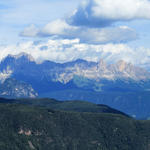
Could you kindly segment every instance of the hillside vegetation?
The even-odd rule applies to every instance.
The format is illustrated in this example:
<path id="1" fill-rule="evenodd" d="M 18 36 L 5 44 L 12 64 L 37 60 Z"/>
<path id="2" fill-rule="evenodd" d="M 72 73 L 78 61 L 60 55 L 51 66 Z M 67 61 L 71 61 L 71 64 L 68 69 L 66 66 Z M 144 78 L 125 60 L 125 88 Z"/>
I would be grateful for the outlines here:
<path id="1" fill-rule="evenodd" d="M 150 121 L 137 121 L 127 116 L 122 114 L 118 110 L 118 113 L 109 112 L 111 108 L 101 105 L 101 107 L 107 107 L 107 111 L 103 112 L 86 112 L 82 111 L 71 110 L 71 106 L 76 105 L 68 103 L 69 111 L 64 111 L 60 110 L 52 109 L 48 106 L 48 107 L 35 106 L 35 104 L 27 105 L 27 100 L 21 100 L 25 102 L 26 101 L 26 105 L 18 104 L 12 100 L 6 100 L 4 104 L 4 99 L 2 99 L 0 105 L 0 140 L 0 150 L 52 150 L 150 150 Z M 84 103 L 85 108 L 90 103 Z M 54 104 L 58 101 L 53 100 Z M 65 105 L 62 105 L 63 110 Z"/>

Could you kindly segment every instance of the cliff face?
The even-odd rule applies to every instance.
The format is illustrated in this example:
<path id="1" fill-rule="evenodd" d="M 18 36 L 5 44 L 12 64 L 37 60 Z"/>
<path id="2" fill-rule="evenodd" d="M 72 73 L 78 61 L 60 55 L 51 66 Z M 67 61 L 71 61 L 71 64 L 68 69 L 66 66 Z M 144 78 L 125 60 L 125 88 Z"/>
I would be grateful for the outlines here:
<path id="1" fill-rule="evenodd" d="M 20 97 L 27 97 L 34 98 L 38 96 L 38 95 L 31 86 L 31 85 L 25 83 L 20 81 L 14 80 L 16 79 L 9 78 L 5 80 L 3 84 L 0 85 L 0 96 L 3 97 L 15 97 L 13 98 Z"/>
<path id="2" fill-rule="evenodd" d="M 82 60 L 78 60 L 73 62 L 69 62 L 64 64 L 60 64 L 48 61 L 46 61 L 41 64 L 36 64 L 36 63 L 32 57 L 33 56 L 31 56 L 24 53 L 16 56 L 14 56 L 10 55 L 3 60 L 0 64 L 0 79 L 3 80 L 7 78 L 8 77 L 16 75 L 33 76 L 36 78 L 40 79 L 42 78 L 46 78 L 53 81 L 57 81 L 61 82 L 65 84 L 72 80 L 75 75 L 81 76 L 90 79 L 94 79 L 98 80 L 103 79 L 109 80 L 126 79 L 130 79 L 139 81 L 140 80 L 146 80 L 150 79 L 150 73 L 143 69 L 135 66 L 129 63 L 127 63 L 122 60 L 119 61 L 115 64 L 109 64 L 109 65 L 104 62 L 104 60 L 100 60 L 98 63 L 90 62 Z"/>

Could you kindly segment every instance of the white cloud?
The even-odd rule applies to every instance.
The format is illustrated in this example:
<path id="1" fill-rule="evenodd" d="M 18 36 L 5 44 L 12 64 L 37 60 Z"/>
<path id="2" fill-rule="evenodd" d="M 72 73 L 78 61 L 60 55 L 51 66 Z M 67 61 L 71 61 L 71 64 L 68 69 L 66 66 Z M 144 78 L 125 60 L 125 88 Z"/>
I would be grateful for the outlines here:
<path id="1" fill-rule="evenodd" d="M 74 25 L 96 27 L 103 27 L 108 26 L 115 22 L 120 21 L 126 21 L 138 19 L 150 19 L 150 1 L 148 0 L 104 0 L 88 0 L 82 5 L 81 5 L 69 19 L 69 23 Z"/>
<path id="2" fill-rule="evenodd" d="M 111 42 L 116 43 L 127 42 L 129 41 L 136 40 L 138 37 L 137 33 L 132 29 L 126 26 L 127 27 L 125 27 L 119 26 L 121 27 L 108 28 L 104 28 L 100 29 L 96 28 L 87 28 L 83 30 L 82 27 L 80 31 L 81 32 L 77 32 L 81 34 L 77 35 L 79 34 L 75 34 L 75 36 L 79 36 L 77 37 L 81 39 L 81 41 L 89 43 L 97 44 L 106 43 L 113 43 Z"/>
<path id="3" fill-rule="evenodd" d="M 39 30 L 34 26 L 32 25 L 25 29 L 21 34 L 23 36 L 58 36 L 62 38 L 66 38 L 70 39 L 79 38 L 81 42 L 96 44 L 108 43 L 112 42 L 116 43 L 132 41 L 132 40 L 136 40 L 138 36 L 134 30 L 126 26 L 115 27 L 103 28 L 102 29 L 96 28 L 89 28 L 83 27 L 85 28 L 80 27 L 72 26 L 66 23 L 66 21 L 62 20 L 56 20 L 47 24 L 43 29 Z"/>
<path id="4" fill-rule="evenodd" d="M 0 3 L 1 4 L 5 6 L 5 8 L 0 14 L 1 20 L 3 23 L 16 25 L 24 25 L 32 23 L 41 24 L 45 23 L 56 18 L 63 17 L 66 13 L 71 11 L 76 8 L 80 0 L 75 0 L 77 1 L 72 0 L 68 1 L 68 0 L 45 0 L 6 0 L 1 0 Z"/>
<path id="5" fill-rule="evenodd" d="M 5 44 L 10 43 L 18 42 L 20 39 L 19 34 L 27 25 L 34 24 L 39 27 L 44 25 L 53 20 L 64 17 L 64 15 L 70 12 L 76 8 L 81 0 L 0 0 L 0 26 L 1 24 L 0 31 L 0 44 L 3 39 Z"/>
<path id="6" fill-rule="evenodd" d="M 150 60 L 150 49 L 142 48 L 144 47 L 137 48 L 135 49 L 130 47 L 125 44 L 114 44 L 94 45 L 90 44 L 80 43 L 79 39 L 71 39 L 73 40 L 65 39 L 55 39 L 51 40 L 50 40 L 36 44 L 35 45 L 33 41 L 29 42 L 21 43 L 17 45 L 7 46 L 0 46 L 0 60 L 1 60 L 9 54 L 13 54 L 14 55 L 18 54 L 22 52 L 25 52 L 32 55 L 38 63 L 45 60 L 49 60 L 57 62 L 66 62 L 78 59 L 78 58 L 93 61 L 99 61 L 101 57 L 102 58 L 108 62 L 113 63 L 121 59 L 126 60 L 124 61 L 130 62 L 137 65 L 145 65 L 149 64 Z M 44 46 L 48 48 L 41 50 L 41 47 L 45 47 Z"/>
<path id="7" fill-rule="evenodd" d="M 23 32 L 20 33 L 21 36 L 29 37 L 33 37 L 37 35 L 39 31 L 39 29 L 33 24 L 29 25 L 31 26 L 25 28 Z"/>
<path id="8" fill-rule="evenodd" d="M 118 0 L 85 0 L 79 7 L 78 9 L 73 12 L 68 19 L 64 20 L 65 19 L 59 19 L 52 21 L 47 24 L 42 28 L 42 26 L 39 30 L 34 26 L 27 27 L 22 33 L 21 35 L 24 36 L 32 36 L 43 37 L 54 36 L 64 38 L 72 39 L 76 38 L 80 39 L 81 42 L 93 44 L 116 43 L 123 43 L 135 40 L 138 38 L 136 31 L 129 27 L 125 26 L 111 26 L 113 23 L 123 21 L 128 21 L 138 19 L 150 19 L 150 1 L 148 0 L 124 0 L 126 1 Z"/>
<path id="9" fill-rule="evenodd" d="M 63 20 L 57 19 L 59 20 L 55 20 L 49 23 L 42 29 L 41 34 L 50 35 L 64 35 L 66 31 L 68 31 L 66 32 L 74 30 L 77 28 L 72 26 L 71 26 L 68 24 Z"/>

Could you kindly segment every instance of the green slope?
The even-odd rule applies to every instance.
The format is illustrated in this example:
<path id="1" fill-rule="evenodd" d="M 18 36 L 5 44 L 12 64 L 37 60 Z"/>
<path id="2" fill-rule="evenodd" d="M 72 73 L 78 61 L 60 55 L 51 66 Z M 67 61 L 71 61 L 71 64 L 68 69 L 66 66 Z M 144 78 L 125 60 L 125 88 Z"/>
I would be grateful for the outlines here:
<path id="1" fill-rule="evenodd" d="M 48 108 L 55 110 L 66 111 L 84 112 L 105 113 L 107 113 L 120 114 L 129 117 L 129 116 L 122 112 L 105 105 L 96 104 L 84 101 L 75 100 L 73 101 L 58 101 L 54 99 L 45 98 L 37 99 L 25 99 L 27 98 L 19 99 L 8 99 L 0 98 L 0 103 L 8 103 L 19 104 L 23 104 L 35 106 L 40 106 Z"/>
<path id="2" fill-rule="evenodd" d="M 11 104 L 7 103 L 5 104 L 1 103 L 0 106 L 0 150 L 33 150 L 31 149 L 40 150 L 150 150 L 150 121 L 137 121 L 125 116 L 118 114 L 99 113 L 79 112 L 59 111 L 48 108 L 43 107 L 33 106 L 18 104 Z"/>

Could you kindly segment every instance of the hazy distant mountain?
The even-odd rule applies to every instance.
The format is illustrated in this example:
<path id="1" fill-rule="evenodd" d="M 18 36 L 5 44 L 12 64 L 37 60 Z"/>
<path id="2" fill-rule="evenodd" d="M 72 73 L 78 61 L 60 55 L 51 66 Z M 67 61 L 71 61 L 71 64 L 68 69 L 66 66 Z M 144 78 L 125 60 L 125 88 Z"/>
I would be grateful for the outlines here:
<path id="1" fill-rule="evenodd" d="M 137 117 L 150 117 L 150 113 L 149 109 L 150 105 L 148 100 L 145 95 L 149 95 L 150 85 L 150 73 L 142 68 L 135 66 L 130 63 L 127 63 L 122 60 L 119 61 L 115 64 L 107 64 L 103 59 L 98 62 L 91 62 L 84 60 L 78 59 L 78 60 L 61 64 L 50 61 L 45 61 L 40 64 L 35 61 L 31 56 L 25 53 L 21 53 L 21 54 L 13 56 L 14 55 L 9 55 L 0 62 L 0 83 L 6 85 L 5 81 L 8 81 L 5 79 L 11 78 L 16 79 L 19 83 L 20 81 L 29 86 L 29 88 L 26 88 L 26 96 L 24 95 L 15 93 L 16 97 L 30 97 L 34 96 L 45 97 L 50 97 L 59 99 L 64 100 L 87 100 L 92 102 L 106 104 L 123 111 L 131 115 L 135 115 Z M 14 91 L 14 87 L 13 82 L 7 92 Z M 134 106 L 135 109 L 131 109 L 130 106 Z M 1 90 L 0 92 L 2 93 L 5 91 Z M 147 110 L 146 113 L 142 110 Z M 24 87 L 22 86 L 22 92 Z"/>
<path id="2" fill-rule="evenodd" d="M 5 80 L 4 83 L 0 84 L 0 96 L 3 97 L 27 97 L 34 98 L 38 96 L 38 95 L 31 86 L 32 85 L 29 85 L 26 83 L 19 81 L 18 81 L 15 79 L 14 79 L 9 78 Z"/>
<path id="3" fill-rule="evenodd" d="M 128 90 L 136 90 L 135 85 L 137 86 L 136 88 L 143 88 L 143 85 L 146 82 L 150 79 L 150 73 L 143 69 L 135 66 L 129 63 L 127 63 L 121 60 L 115 64 L 106 64 L 102 59 L 99 63 L 85 61 L 80 59 L 75 61 L 62 64 L 57 63 L 49 61 L 45 61 L 41 64 L 37 64 L 31 56 L 25 53 L 20 54 L 16 56 L 8 55 L 0 64 L 0 79 L 3 83 L 6 78 L 11 77 L 26 82 L 31 85 L 40 93 L 48 92 L 52 90 L 57 90 L 74 88 L 89 89 L 94 91 L 98 91 L 111 90 L 117 88 Z M 128 87 L 129 83 L 131 85 Z"/>

